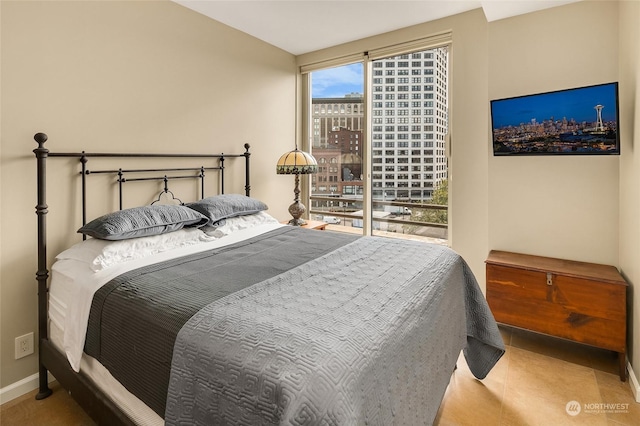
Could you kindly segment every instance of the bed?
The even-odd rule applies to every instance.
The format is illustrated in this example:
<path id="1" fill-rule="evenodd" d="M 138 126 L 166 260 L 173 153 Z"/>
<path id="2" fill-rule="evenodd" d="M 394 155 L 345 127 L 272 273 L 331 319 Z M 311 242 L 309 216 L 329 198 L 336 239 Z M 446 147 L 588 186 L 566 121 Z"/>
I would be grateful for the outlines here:
<path id="1" fill-rule="evenodd" d="M 248 145 L 244 154 L 208 156 L 220 160 L 245 157 L 245 194 L 221 194 L 204 196 L 195 201 L 125 208 L 82 223 L 82 234 L 90 237 L 58 254 L 49 280 L 46 251 L 46 161 L 49 156 L 79 157 L 84 191 L 88 154 L 54 154 L 44 148 L 46 135 L 38 133 L 36 154 L 38 165 L 38 261 L 40 357 L 40 399 L 49 396 L 46 371 L 50 371 L 94 419 L 103 424 L 233 424 L 244 425 L 269 424 L 432 424 L 461 350 L 475 376 L 483 379 L 505 351 L 502 339 L 473 274 L 460 255 L 443 246 L 405 240 L 357 236 L 282 225 L 268 213 L 265 203 L 250 197 Z M 164 194 L 170 193 L 166 169 L 160 170 Z"/>

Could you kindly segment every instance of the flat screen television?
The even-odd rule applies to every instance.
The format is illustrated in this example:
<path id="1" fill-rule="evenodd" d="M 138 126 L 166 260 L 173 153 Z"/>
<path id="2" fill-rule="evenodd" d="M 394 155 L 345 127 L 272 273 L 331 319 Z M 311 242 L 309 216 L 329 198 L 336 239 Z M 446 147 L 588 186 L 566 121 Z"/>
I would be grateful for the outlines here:
<path id="1" fill-rule="evenodd" d="M 620 154 L 618 99 L 618 82 L 609 83 L 496 100 L 491 100 L 492 142 L 494 156 L 551 155 L 615 155 Z"/>

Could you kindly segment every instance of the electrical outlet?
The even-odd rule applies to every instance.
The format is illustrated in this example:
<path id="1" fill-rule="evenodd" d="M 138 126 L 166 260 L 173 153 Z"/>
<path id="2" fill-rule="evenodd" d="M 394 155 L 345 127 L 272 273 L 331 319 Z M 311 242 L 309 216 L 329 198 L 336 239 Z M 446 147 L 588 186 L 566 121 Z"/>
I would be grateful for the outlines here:
<path id="1" fill-rule="evenodd" d="M 15 338 L 15 359 L 19 359 L 34 353 L 34 333 L 32 332 Z"/>

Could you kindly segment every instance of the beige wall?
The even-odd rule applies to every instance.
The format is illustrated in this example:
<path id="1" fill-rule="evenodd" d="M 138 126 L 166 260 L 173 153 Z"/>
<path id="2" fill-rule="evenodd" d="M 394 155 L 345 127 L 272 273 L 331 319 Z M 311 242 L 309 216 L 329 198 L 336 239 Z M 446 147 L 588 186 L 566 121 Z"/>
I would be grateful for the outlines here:
<path id="1" fill-rule="evenodd" d="M 618 189 L 620 156 L 603 156 L 499 157 L 489 156 L 489 248 L 578 260 L 618 265 L 619 193 Z M 583 2 L 495 22 L 489 25 L 489 99 L 495 99 L 609 82 L 618 81 L 618 13 L 616 3 L 598 2 Z M 545 31 L 541 28 L 553 28 L 555 31 Z"/>
<path id="2" fill-rule="evenodd" d="M 640 29 L 638 25 L 640 21 L 640 1 L 625 1 L 620 3 L 619 13 L 620 43 L 620 51 L 619 62 L 621 91 L 620 95 L 622 148 L 623 152 L 620 162 L 620 267 L 625 278 L 630 284 L 629 301 L 629 357 L 637 379 L 640 375 L 640 297 L 637 287 L 640 283 L 640 206 L 640 108 L 637 103 L 640 98 Z M 640 395 L 636 395 L 636 399 L 640 401 Z"/>
<path id="3" fill-rule="evenodd" d="M 293 186 L 293 180 L 273 173 L 279 154 L 293 147 L 295 59 L 292 55 L 168 1 L 61 2 L 1 1 L 2 30 L 1 209 L 0 273 L 1 285 L 1 388 L 37 372 L 37 359 L 35 355 L 14 361 L 14 337 L 36 330 L 36 263 L 35 168 L 33 135 L 41 130 L 50 136 L 46 146 L 52 151 L 155 151 L 160 152 L 241 153 L 243 143 L 252 145 L 252 195 L 265 200 L 276 217 L 286 218 L 293 194 L 282 190 Z M 77 213 L 69 213 L 71 203 L 77 204 L 77 198 L 65 192 L 78 187 L 69 184 L 72 172 L 57 172 L 53 162 L 59 165 L 67 160 L 50 159 L 49 208 L 50 254 L 79 237 L 60 238 L 62 234 L 73 235 L 80 219 Z M 242 184 L 238 178 L 230 190 L 243 192 Z"/>

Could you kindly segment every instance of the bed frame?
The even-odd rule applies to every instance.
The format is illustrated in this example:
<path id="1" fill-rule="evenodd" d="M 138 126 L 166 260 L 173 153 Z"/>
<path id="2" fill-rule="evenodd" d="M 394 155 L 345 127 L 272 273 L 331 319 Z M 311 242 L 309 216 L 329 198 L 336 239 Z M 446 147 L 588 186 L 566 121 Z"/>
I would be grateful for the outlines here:
<path id="1" fill-rule="evenodd" d="M 38 227 L 38 268 L 36 275 L 38 286 L 39 377 L 39 391 L 36 396 L 39 401 L 53 394 L 48 385 L 48 371 L 70 393 L 79 404 L 98 424 L 113 425 L 133 425 L 132 420 L 83 374 L 74 372 L 65 355 L 55 348 L 48 336 L 48 283 L 46 219 L 48 208 L 46 198 L 46 166 L 48 157 L 79 158 L 82 190 L 82 223 L 86 225 L 86 211 L 87 177 L 93 174 L 104 174 L 113 175 L 118 183 L 119 199 L 119 209 L 123 208 L 122 204 L 124 183 L 128 182 L 156 180 L 164 182 L 164 188 L 158 195 L 158 201 L 164 193 L 175 199 L 168 187 L 168 181 L 178 179 L 200 179 L 201 198 L 205 198 L 205 172 L 212 171 L 218 173 L 219 193 L 224 195 L 224 180 L 225 160 L 245 157 L 245 195 L 250 196 L 250 159 L 249 144 L 244 144 L 245 152 L 241 154 L 173 154 L 151 153 L 90 153 L 82 152 L 60 153 L 50 152 L 44 145 L 48 138 L 45 133 L 38 133 L 33 137 L 39 146 L 33 150 L 37 160 L 37 200 L 36 211 Z M 118 169 L 104 170 L 89 170 L 86 165 L 91 157 L 133 159 L 188 159 L 204 161 L 217 161 L 218 165 L 181 168 Z"/>

